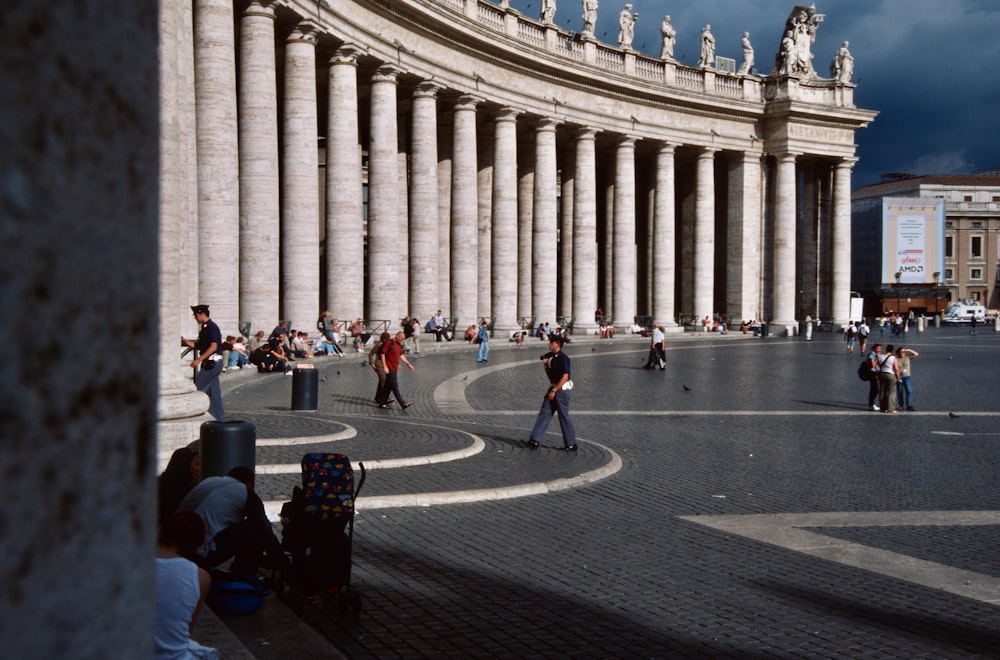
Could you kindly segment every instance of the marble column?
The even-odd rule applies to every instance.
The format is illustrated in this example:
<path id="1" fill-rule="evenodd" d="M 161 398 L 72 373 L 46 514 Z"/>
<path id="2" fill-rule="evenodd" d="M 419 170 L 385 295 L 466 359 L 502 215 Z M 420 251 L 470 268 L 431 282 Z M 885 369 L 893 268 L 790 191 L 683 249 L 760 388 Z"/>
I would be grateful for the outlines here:
<path id="1" fill-rule="evenodd" d="M 477 189 L 478 185 L 476 108 L 480 100 L 470 95 L 462 95 L 454 107 L 451 202 L 451 316 L 458 319 L 457 332 L 477 322 L 478 292 L 478 227 L 477 216 L 478 210 Z"/>
<path id="2" fill-rule="evenodd" d="M 772 330 L 773 334 L 791 334 L 795 328 L 796 275 L 796 153 L 783 153 L 776 157 L 776 179 L 775 222 L 773 248 L 773 259 L 774 269 L 773 284 L 774 290 L 771 322 L 773 326 Z"/>
<path id="3" fill-rule="evenodd" d="M 438 308 L 437 263 L 439 244 L 438 203 L 438 163 L 437 96 L 442 87 L 436 83 L 426 81 L 418 84 L 413 96 L 411 114 L 412 129 L 411 146 L 410 225 L 409 230 L 410 272 L 409 311 L 425 324 Z"/>
<path id="4" fill-rule="evenodd" d="M 626 136 L 619 141 L 616 150 L 614 194 L 613 237 L 613 267 L 612 271 L 614 296 L 613 305 L 614 326 L 622 332 L 634 323 L 637 286 L 637 259 L 635 235 L 636 216 L 635 203 L 636 186 L 635 173 L 635 149 L 636 137 Z"/>
<path id="5" fill-rule="evenodd" d="M 439 247 L 437 268 L 438 276 L 438 302 L 436 307 L 443 310 L 445 318 L 451 316 L 451 195 L 453 161 L 452 156 L 453 111 L 449 110 L 444 112 L 439 111 L 438 147 L 439 151 L 438 170 L 438 243 Z"/>
<path id="6" fill-rule="evenodd" d="M 800 212 L 800 220 L 797 227 L 797 265 L 796 269 L 798 281 L 797 296 L 795 306 L 796 318 L 803 319 L 808 315 L 815 319 L 818 314 L 818 275 L 820 246 L 818 241 L 819 233 L 819 193 L 818 168 L 814 159 L 805 160 L 799 165 L 802 173 Z"/>
<path id="7" fill-rule="evenodd" d="M 209 402 L 206 394 L 195 389 L 189 368 L 179 359 L 180 351 L 178 336 L 192 336 L 198 327 L 192 323 L 190 307 L 191 264 L 182 256 L 188 253 L 197 255 L 197 162 L 193 146 L 196 134 L 192 7 L 187 3 L 165 5 L 161 33 L 159 201 L 160 224 L 159 229 L 159 393 L 157 434 L 159 466 L 158 473 L 164 468 L 172 452 L 198 438 L 201 423 L 212 419 L 207 412 Z"/>
<path id="8" fill-rule="evenodd" d="M 400 265 L 396 244 L 400 240 L 397 190 L 398 186 L 397 141 L 397 86 L 400 70 L 392 65 L 382 65 L 372 77 L 370 93 L 371 102 L 368 183 L 368 254 L 369 296 L 365 319 L 375 321 L 398 321 L 403 315 L 402 292 L 398 290 L 397 275 Z"/>
<path id="9" fill-rule="evenodd" d="M 286 39 L 284 70 L 284 102 L 281 192 L 281 254 L 282 318 L 289 321 L 290 329 L 313 329 L 319 313 L 319 254 L 318 250 L 319 232 L 317 104 L 315 27 L 309 22 L 301 22 Z"/>
<path id="10" fill-rule="evenodd" d="M 278 110 L 275 51 L 275 13 L 270 1 L 255 0 L 244 10 L 240 24 L 240 59 L 238 108 L 239 126 L 239 321 L 251 323 L 251 331 L 272 329 L 279 317 L 279 241 L 260 239 L 265 236 L 276 237 L 280 233 L 279 178 L 275 174 L 279 169 L 277 120 Z"/>
<path id="11" fill-rule="evenodd" d="M 492 309 L 492 197 L 494 161 L 494 143 L 493 128 L 491 124 L 480 126 L 477 142 L 478 147 L 477 196 L 477 238 L 478 254 L 477 271 L 478 275 L 477 286 L 477 324 L 479 319 L 492 317 L 494 313 Z"/>
<path id="12" fill-rule="evenodd" d="M 519 164 L 518 191 L 518 227 L 517 238 L 518 242 L 517 257 L 517 306 L 519 318 L 531 319 L 533 315 L 532 306 L 532 282 L 534 277 L 532 259 L 533 212 L 534 162 L 529 163 L 526 154 Z"/>
<path id="13" fill-rule="evenodd" d="M 511 331 L 519 328 L 517 311 L 518 223 L 517 200 L 517 117 L 519 112 L 511 108 L 503 108 L 497 113 L 494 132 L 494 156 L 492 202 L 492 228 L 491 275 L 492 311 L 495 317 L 494 334 L 502 338 Z"/>
<path id="14" fill-rule="evenodd" d="M 397 175 L 398 225 L 397 258 L 399 266 L 396 271 L 396 289 L 399 293 L 399 316 L 393 318 L 391 328 L 394 330 L 401 327 L 402 317 L 410 313 L 410 302 L 408 296 L 410 286 L 409 257 L 409 248 L 410 218 L 408 202 L 409 198 L 409 147 L 410 137 L 408 133 L 410 121 L 409 113 L 404 111 L 402 101 L 397 113 L 397 149 L 396 158 L 398 171 Z"/>
<path id="15" fill-rule="evenodd" d="M 760 153 L 742 152 L 729 162 L 727 260 L 727 280 L 726 309 L 735 319 L 744 320 L 759 319 L 762 305 L 761 296 L 761 254 L 762 226 L 761 199 L 761 172 Z"/>
<path id="16" fill-rule="evenodd" d="M 198 300 L 189 303 L 210 304 L 212 317 L 224 334 L 237 332 L 239 292 L 239 175 L 235 46 L 233 3 L 229 0 L 195 0 L 194 39 L 197 129 L 198 187 Z"/>
<path id="17" fill-rule="evenodd" d="M 675 208 L 675 153 L 677 144 L 661 143 L 657 151 L 654 196 L 652 250 L 652 312 L 655 322 L 666 327 L 676 326 L 675 315 L 675 298 L 674 294 L 676 277 L 675 234 L 676 213 Z"/>
<path id="18" fill-rule="evenodd" d="M 535 126 L 535 160 L 533 194 L 532 253 L 532 269 L 536 276 L 532 281 L 532 315 L 536 317 L 538 323 L 548 322 L 553 327 L 557 326 L 556 307 L 558 266 L 557 237 L 558 218 L 557 213 L 557 183 L 556 128 L 559 122 L 550 118 L 542 118 Z"/>
<path id="19" fill-rule="evenodd" d="M 716 149 L 704 148 L 698 153 L 696 170 L 694 244 L 693 300 L 695 317 L 699 322 L 707 316 L 713 319 L 716 311 L 714 301 L 714 288 L 715 274 L 714 270 L 715 242 L 715 185 L 714 168 Z"/>
<path id="20" fill-rule="evenodd" d="M 833 228 L 833 184 L 834 172 L 833 161 L 823 160 L 817 165 L 818 209 L 819 229 L 817 239 L 818 250 L 817 281 L 817 288 L 819 295 L 819 306 L 816 315 L 824 322 L 833 319 L 831 295 L 832 291 L 832 267 L 833 251 L 832 246 Z"/>
<path id="21" fill-rule="evenodd" d="M 328 93 L 325 243 L 327 260 L 326 287 L 328 297 L 327 306 L 334 319 L 351 322 L 364 313 L 364 263 L 363 192 L 358 103 L 358 83 L 357 58 L 362 50 L 351 44 L 345 44 L 336 51 L 329 61 L 329 88 Z"/>
<path id="22" fill-rule="evenodd" d="M 579 334 L 590 334 L 596 331 L 594 312 L 597 307 L 597 278 L 598 274 L 596 148 L 596 130 L 589 128 L 582 128 L 577 131 L 575 138 L 573 221 L 573 265 L 572 314 L 575 318 L 575 332 Z"/>
<path id="23" fill-rule="evenodd" d="M 844 159 L 836 163 L 834 177 L 831 259 L 832 265 L 831 299 L 832 319 L 837 326 L 846 326 L 850 318 L 851 252 L 851 171 L 856 159 Z"/>
<path id="24" fill-rule="evenodd" d="M 573 236 L 574 230 L 573 221 L 574 213 L 573 209 L 575 197 L 575 167 L 573 163 L 573 153 L 567 156 L 567 162 L 563 162 L 559 167 L 561 183 L 559 197 L 559 250 L 558 255 L 559 271 L 557 312 L 559 316 L 572 317 L 573 263 Z"/>

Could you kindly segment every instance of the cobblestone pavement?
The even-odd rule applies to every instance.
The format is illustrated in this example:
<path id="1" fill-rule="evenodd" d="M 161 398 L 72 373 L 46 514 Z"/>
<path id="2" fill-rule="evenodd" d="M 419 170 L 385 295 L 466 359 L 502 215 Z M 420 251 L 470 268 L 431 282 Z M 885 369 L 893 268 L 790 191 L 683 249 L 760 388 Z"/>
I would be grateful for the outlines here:
<path id="1" fill-rule="evenodd" d="M 223 377 L 227 414 L 258 426 L 258 489 L 273 511 L 299 480 L 298 461 L 306 450 L 334 450 L 370 466 L 355 521 L 353 585 L 365 596 L 360 616 L 341 616 L 333 601 L 309 599 L 301 617 L 344 655 L 354 658 L 490 657 L 995 657 L 1000 646 L 1000 492 L 1000 416 L 997 403 L 1000 333 L 935 328 L 905 338 L 921 355 L 912 363 L 916 411 L 890 415 L 866 410 L 867 385 L 855 375 L 860 356 L 847 356 L 839 336 L 818 332 L 813 340 L 692 334 L 670 335 L 667 371 L 643 371 L 647 341 L 628 336 L 610 342 L 587 337 L 565 347 L 573 362 L 572 408 L 581 450 L 564 454 L 556 419 L 541 450 L 523 447 L 546 385 L 538 359 L 545 347 L 536 341 L 517 351 L 495 341 L 488 364 L 476 364 L 474 347 L 454 343 L 438 350 L 425 338 L 414 372 L 400 371 L 401 388 L 414 407 L 381 411 L 373 405 L 375 379 L 362 354 L 315 360 L 320 372 L 319 411 L 290 412 L 292 378 L 244 372 Z M 401 506 L 421 494 L 473 493 L 472 502 Z M 244 643 L 258 657 L 305 657 L 292 648 L 254 646 L 252 637 Z"/>

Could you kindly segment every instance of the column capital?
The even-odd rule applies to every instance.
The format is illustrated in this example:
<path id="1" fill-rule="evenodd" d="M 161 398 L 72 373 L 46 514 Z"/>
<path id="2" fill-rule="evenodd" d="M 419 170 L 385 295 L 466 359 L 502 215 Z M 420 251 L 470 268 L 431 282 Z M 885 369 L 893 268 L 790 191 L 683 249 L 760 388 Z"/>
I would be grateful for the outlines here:
<path id="1" fill-rule="evenodd" d="M 595 140 L 597 133 L 597 129 L 590 127 L 580 127 L 575 133 L 575 137 L 579 140 Z"/>
<path id="2" fill-rule="evenodd" d="M 714 158 L 715 154 L 722 150 L 718 147 L 704 145 L 700 145 L 699 148 L 698 159 Z"/>
<path id="3" fill-rule="evenodd" d="M 779 161 L 795 161 L 797 157 L 803 154 L 799 152 L 780 152 L 773 154 L 775 158 Z"/>
<path id="4" fill-rule="evenodd" d="M 318 43 L 318 26 L 313 20 L 301 20 L 295 27 L 286 39 L 286 44 L 293 43 L 307 43 L 314 46 Z"/>
<path id="5" fill-rule="evenodd" d="M 482 103 L 484 99 L 478 96 L 471 94 L 462 94 L 457 100 L 454 107 L 457 110 L 475 110 L 478 105 Z"/>
<path id="6" fill-rule="evenodd" d="M 859 159 L 856 157 L 846 157 L 837 161 L 835 165 L 836 168 L 840 169 L 844 168 L 848 169 L 852 169 Z"/>
<path id="7" fill-rule="evenodd" d="M 365 49 L 352 43 L 343 43 L 334 53 L 329 60 L 329 64 L 334 65 L 341 65 L 343 64 L 356 66 L 358 58 Z"/>
<path id="8" fill-rule="evenodd" d="M 660 141 L 658 144 L 658 153 L 674 153 L 681 144 L 673 142 L 667 141 Z"/>
<path id="9" fill-rule="evenodd" d="M 634 148 L 636 142 L 640 139 L 639 136 L 631 134 L 626 134 L 620 136 L 617 142 L 616 146 L 620 148 L 621 147 L 627 147 Z"/>
<path id="10" fill-rule="evenodd" d="M 372 82 L 386 82 L 394 84 L 398 83 L 398 77 L 403 71 L 401 68 L 393 64 L 381 64 L 371 78 Z"/>
<path id="11" fill-rule="evenodd" d="M 551 117 L 541 117 L 535 124 L 536 131 L 555 131 L 556 127 L 563 123 L 561 120 Z"/>
<path id="12" fill-rule="evenodd" d="M 509 106 L 505 106 L 496 112 L 495 120 L 499 122 L 503 121 L 516 122 L 517 118 L 523 113 L 523 111 Z"/>
<path id="13" fill-rule="evenodd" d="M 244 9 L 242 16 L 254 16 L 275 19 L 275 13 L 273 6 L 276 0 L 254 0 Z"/>
<path id="14" fill-rule="evenodd" d="M 414 98 L 436 98 L 440 91 L 444 89 L 444 85 L 431 80 L 426 80 L 417 84 L 416 88 L 413 94 Z"/>

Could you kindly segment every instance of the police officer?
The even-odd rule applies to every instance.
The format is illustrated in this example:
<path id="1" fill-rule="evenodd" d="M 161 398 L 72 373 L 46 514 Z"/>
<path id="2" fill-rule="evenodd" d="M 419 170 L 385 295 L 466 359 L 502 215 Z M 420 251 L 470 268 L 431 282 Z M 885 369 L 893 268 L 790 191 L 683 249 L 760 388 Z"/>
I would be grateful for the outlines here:
<path id="1" fill-rule="evenodd" d="M 219 376 L 222 370 L 222 338 L 220 329 L 210 318 L 208 305 L 199 305 L 191 306 L 195 320 L 202 325 L 197 340 L 181 338 L 182 345 L 195 349 L 197 356 L 189 365 L 196 370 L 195 383 L 198 390 L 207 393 L 210 399 L 209 414 L 216 420 L 223 421 L 224 415 Z"/>
<path id="2" fill-rule="evenodd" d="M 550 384 L 529 439 L 526 445 L 532 449 L 537 448 L 545 434 L 554 414 L 558 415 L 560 422 L 564 444 L 563 451 L 576 452 L 577 448 L 574 425 L 569 416 L 570 391 L 572 384 L 570 377 L 570 358 L 562 351 L 563 339 L 553 337 L 549 342 L 549 352 L 541 357 Z"/>

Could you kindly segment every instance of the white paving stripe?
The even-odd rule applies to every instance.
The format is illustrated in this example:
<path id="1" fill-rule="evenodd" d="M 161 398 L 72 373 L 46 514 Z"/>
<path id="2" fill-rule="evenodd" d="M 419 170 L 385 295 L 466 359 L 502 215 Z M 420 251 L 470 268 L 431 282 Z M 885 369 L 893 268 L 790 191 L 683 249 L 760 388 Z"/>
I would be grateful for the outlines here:
<path id="1" fill-rule="evenodd" d="M 957 526 L 1000 525 L 1000 511 L 910 511 L 906 512 L 847 512 L 693 516 L 679 516 L 683 520 L 790 550 L 994 605 L 1000 605 L 1000 577 L 959 569 L 881 549 L 823 535 L 821 531 L 803 528 L 915 526 Z"/>

